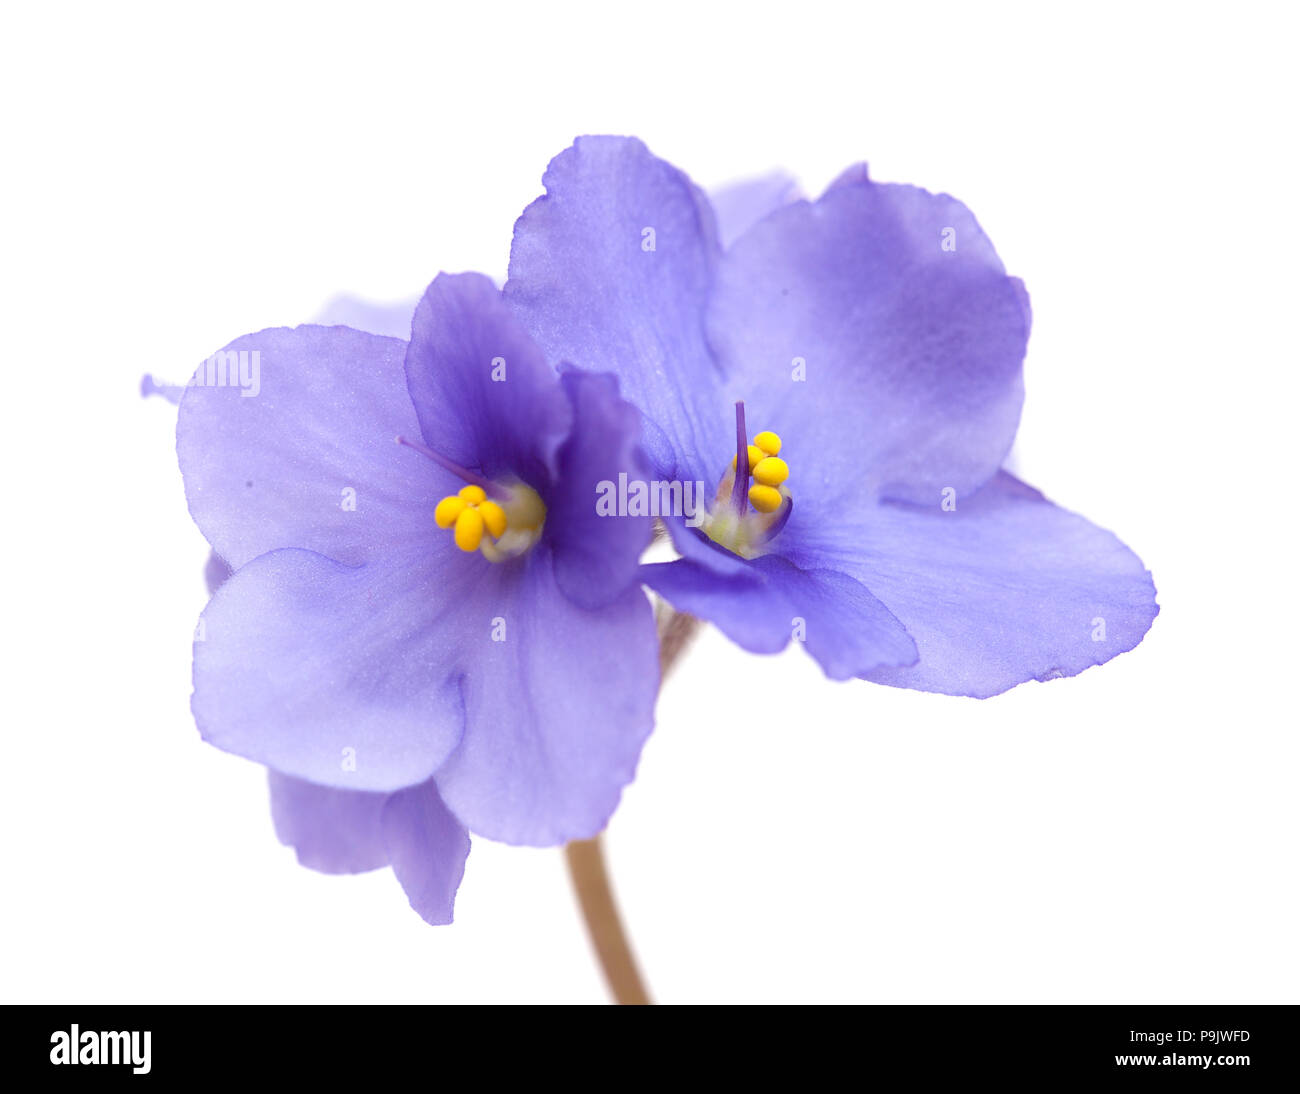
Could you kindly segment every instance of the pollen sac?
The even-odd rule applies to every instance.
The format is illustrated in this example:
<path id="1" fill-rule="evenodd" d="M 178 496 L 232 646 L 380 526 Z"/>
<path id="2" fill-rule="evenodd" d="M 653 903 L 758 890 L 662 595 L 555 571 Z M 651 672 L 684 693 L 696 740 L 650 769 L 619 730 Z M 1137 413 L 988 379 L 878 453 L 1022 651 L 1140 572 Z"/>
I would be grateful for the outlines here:
<path id="1" fill-rule="evenodd" d="M 443 498 L 436 506 L 434 515 L 435 523 L 442 529 L 454 529 L 454 540 L 458 548 L 467 553 L 477 551 L 483 543 L 485 530 L 494 540 L 504 536 L 507 525 L 506 513 L 499 504 L 488 499 L 485 490 L 478 485 L 470 484 L 460 489 L 458 494 Z"/>
<path id="2" fill-rule="evenodd" d="M 755 435 L 752 443 L 748 447 L 750 471 L 754 484 L 748 488 L 748 502 L 758 513 L 766 515 L 777 512 L 781 507 L 787 495 L 783 487 L 790 473 L 787 463 L 778 456 L 782 446 L 782 439 L 772 431 L 762 431 Z M 733 470 L 736 461 L 733 457 Z"/>
<path id="3" fill-rule="evenodd" d="M 775 512 L 782 504 L 783 498 L 779 490 L 772 486 L 758 483 L 750 487 L 748 494 L 749 502 L 758 512 L 766 514 Z"/>
<path id="4" fill-rule="evenodd" d="M 475 506 L 467 506 L 459 515 L 456 521 L 454 535 L 455 543 L 462 551 L 471 552 L 478 550 L 483 537 L 484 529 L 484 518 Z"/>
<path id="5" fill-rule="evenodd" d="M 507 527 L 507 518 L 504 510 L 499 504 L 491 500 L 484 500 L 478 504 L 477 509 L 483 519 L 486 530 L 493 538 L 498 539 L 504 535 Z"/>
<path id="6" fill-rule="evenodd" d="M 546 508 L 535 491 L 519 481 L 492 483 L 493 498 L 482 486 L 471 484 L 438 502 L 433 516 L 439 528 L 452 530 L 455 545 L 465 553 L 479 552 L 489 561 L 496 563 L 515 558 L 529 550 L 538 542 L 546 515 Z"/>
<path id="7" fill-rule="evenodd" d="M 441 500 L 436 507 L 434 516 L 435 522 L 441 529 L 450 529 L 455 525 L 460 514 L 467 506 L 465 500 L 457 496 L 449 496 Z"/>
<path id="8" fill-rule="evenodd" d="M 743 510 L 737 511 L 734 490 L 738 488 L 735 456 L 719 484 L 715 504 L 702 525 L 703 532 L 717 544 L 742 557 L 753 558 L 769 549 L 766 545 L 784 526 L 794 500 L 785 485 L 790 473 L 787 463 L 777 455 L 782 447 L 782 439 L 770 430 L 757 433 L 747 448 L 749 474 L 743 479 Z"/>
<path id="9" fill-rule="evenodd" d="M 765 455 L 764 451 L 756 445 L 750 444 L 747 449 L 749 468 L 752 474 L 755 467 L 764 459 Z M 733 471 L 736 466 L 736 457 L 733 456 L 731 464 Z"/>
<path id="10" fill-rule="evenodd" d="M 785 461 L 775 456 L 766 456 L 755 465 L 752 469 L 753 478 L 759 483 L 767 487 L 778 487 L 789 477 L 789 469 Z"/>

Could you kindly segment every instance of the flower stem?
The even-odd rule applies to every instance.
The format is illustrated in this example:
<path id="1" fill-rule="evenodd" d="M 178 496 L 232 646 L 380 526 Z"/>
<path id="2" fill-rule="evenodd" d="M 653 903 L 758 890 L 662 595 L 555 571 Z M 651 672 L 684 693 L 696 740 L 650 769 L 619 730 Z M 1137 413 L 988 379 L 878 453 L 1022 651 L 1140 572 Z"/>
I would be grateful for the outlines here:
<path id="1" fill-rule="evenodd" d="M 644 985 L 615 901 L 606 868 L 601 835 L 591 839 L 572 841 L 565 846 L 566 861 L 588 933 L 614 1001 L 620 1005 L 647 1005 L 651 1002 Z M 660 686 L 671 668 L 685 651 L 698 627 L 698 621 L 690 615 L 674 612 L 665 604 L 657 614 L 660 649 Z"/>
<path id="2" fill-rule="evenodd" d="M 648 1005 L 650 1001 L 639 972 L 613 896 L 605 866 L 600 835 L 590 840 L 573 841 L 566 845 L 565 852 L 571 879 L 579 901 L 589 934 L 614 1001 L 620 1005 Z"/>

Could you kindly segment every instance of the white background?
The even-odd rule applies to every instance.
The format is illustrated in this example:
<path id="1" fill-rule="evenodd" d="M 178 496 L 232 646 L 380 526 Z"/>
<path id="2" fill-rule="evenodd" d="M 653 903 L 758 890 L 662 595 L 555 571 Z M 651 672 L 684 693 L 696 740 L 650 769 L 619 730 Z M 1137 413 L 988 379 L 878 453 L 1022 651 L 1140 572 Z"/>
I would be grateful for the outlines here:
<path id="1" fill-rule="evenodd" d="M 1268 7 L 837 5 L 415 5 L 6 8 L 1 29 L 4 420 L 3 962 L 0 993 L 8 1001 L 600 1001 L 604 993 L 570 899 L 560 854 L 475 843 L 452 928 L 428 928 L 410 911 L 391 873 L 332 879 L 302 869 L 272 835 L 262 769 L 201 744 L 188 714 L 190 632 L 203 601 L 204 542 L 188 520 L 172 447 L 173 409 L 135 393 L 141 372 L 183 380 L 198 360 L 243 332 L 308 319 L 341 290 L 381 300 L 414 296 L 440 268 L 504 274 L 513 218 L 539 191 L 543 166 L 579 132 L 632 132 L 708 186 L 785 165 L 814 193 L 847 163 L 867 158 L 875 177 L 950 191 L 970 205 L 1034 300 L 1018 471 L 1058 501 L 1119 532 L 1155 572 L 1162 612 L 1142 646 L 1099 670 L 981 702 L 826 681 L 801 651 L 759 660 L 708 634 L 662 696 L 657 730 L 608 835 L 617 885 L 654 992 L 661 1001 L 1295 1002 L 1298 993 L 1294 554 L 1297 246 L 1293 31 Z"/>

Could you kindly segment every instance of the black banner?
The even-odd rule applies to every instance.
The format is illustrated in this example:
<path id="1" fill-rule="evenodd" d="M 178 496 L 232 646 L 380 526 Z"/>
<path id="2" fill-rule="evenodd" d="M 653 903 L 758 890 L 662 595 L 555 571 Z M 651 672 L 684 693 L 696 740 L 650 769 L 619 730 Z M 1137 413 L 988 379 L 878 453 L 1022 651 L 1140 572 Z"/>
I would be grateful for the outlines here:
<path id="1" fill-rule="evenodd" d="M 42 1006 L 5 1009 L 0 1072 L 39 1082 L 163 1084 L 284 1077 L 300 1082 L 392 1079 L 440 1088 L 469 1079 L 496 1085 L 513 1072 L 523 1081 L 619 1087 L 661 1072 L 665 1082 L 694 1084 L 713 1076 L 729 1084 L 751 1073 L 770 1081 L 785 1070 L 801 1078 L 801 1085 L 821 1086 L 837 1074 L 870 1081 L 873 1077 L 1035 1079 L 1046 1089 L 1082 1081 L 1147 1085 L 1169 1082 L 1236 1086 L 1293 1084 L 1300 1044 L 1294 1007 L 1100 1006 L 884 1006 L 851 1008 L 852 1014 L 828 1017 L 821 1008 L 720 1008 L 727 1012 L 678 1018 L 608 1019 L 562 1011 L 548 1015 L 471 1013 L 469 1008 L 306 1007 L 112 1007 Z"/>

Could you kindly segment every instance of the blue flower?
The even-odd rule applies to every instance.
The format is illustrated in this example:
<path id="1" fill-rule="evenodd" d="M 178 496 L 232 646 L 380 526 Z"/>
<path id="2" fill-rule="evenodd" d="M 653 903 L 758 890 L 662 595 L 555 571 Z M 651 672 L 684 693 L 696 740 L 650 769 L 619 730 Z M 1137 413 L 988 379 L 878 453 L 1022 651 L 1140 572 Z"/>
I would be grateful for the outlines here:
<path id="1" fill-rule="evenodd" d="M 1074 675 L 1136 646 L 1158 612 L 1151 578 L 1136 555 L 1111 534 L 1056 506 L 1000 468 L 1012 444 L 1023 401 L 1022 363 L 1031 325 L 1028 299 L 968 210 L 950 196 L 869 181 L 865 168 L 851 168 L 814 203 L 781 194 L 774 208 L 722 249 L 710 203 L 688 177 L 631 139 L 589 136 L 556 157 L 543 178 L 547 193 L 527 208 L 516 225 L 505 297 L 552 361 L 618 374 L 624 394 L 642 411 L 646 450 L 659 481 L 706 482 L 714 498 L 698 529 L 677 518 L 667 521 L 681 559 L 644 567 L 644 579 L 678 609 L 708 619 L 747 650 L 769 654 L 800 638 L 828 675 L 986 698 L 1028 680 Z"/>
<path id="2" fill-rule="evenodd" d="M 180 400 L 176 444 L 191 513 L 216 552 L 233 570 L 206 607 L 194 652 L 194 716 L 207 741 L 270 767 L 276 828 L 305 864 L 338 873 L 391 864 L 417 911 L 431 922 L 448 922 L 469 845 L 467 830 L 510 843 L 548 845 L 596 835 L 611 816 L 652 725 L 658 673 L 655 623 L 636 568 L 651 531 L 649 520 L 600 520 L 591 504 L 597 482 L 638 465 L 635 410 L 620 399 L 614 378 L 584 371 L 557 375 L 486 277 L 439 275 L 415 311 L 410 343 L 337 326 L 268 330 L 239 339 L 202 366 Z M 258 374 L 256 387 L 220 382 L 237 366 Z"/>

